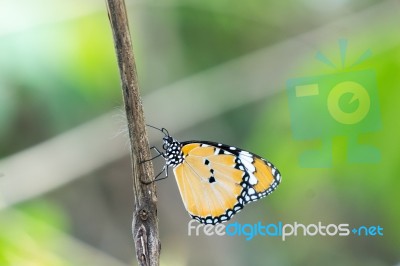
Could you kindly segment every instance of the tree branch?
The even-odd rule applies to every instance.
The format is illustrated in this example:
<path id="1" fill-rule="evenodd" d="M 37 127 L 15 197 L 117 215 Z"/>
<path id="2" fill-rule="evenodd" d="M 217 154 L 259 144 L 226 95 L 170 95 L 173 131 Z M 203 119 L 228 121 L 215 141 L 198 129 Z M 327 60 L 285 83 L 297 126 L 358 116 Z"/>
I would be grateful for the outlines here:
<path id="1" fill-rule="evenodd" d="M 135 202 L 135 206 L 133 215 L 132 230 L 134 240 L 136 248 L 136 255 L 139 265 L 148 266 L 159 265 L 159 258 L 161 246 L 159 239 L 157 211 L 156 207 L 157 199 L 154 182 L 146 185 L 140 181 L 151 181 L 154 177 L 154 173 L 151 161 L 144 163 L 138 163 L 150 159 L 150 153 L 141 100 L 139 91 L 137 75 L 128 23 L 127 13 L 124 0 L 106 0 L 109 18 L 113 34 L 121 81 L 131 147 L 131 153 L 133 176 L 133 187 Z"/>

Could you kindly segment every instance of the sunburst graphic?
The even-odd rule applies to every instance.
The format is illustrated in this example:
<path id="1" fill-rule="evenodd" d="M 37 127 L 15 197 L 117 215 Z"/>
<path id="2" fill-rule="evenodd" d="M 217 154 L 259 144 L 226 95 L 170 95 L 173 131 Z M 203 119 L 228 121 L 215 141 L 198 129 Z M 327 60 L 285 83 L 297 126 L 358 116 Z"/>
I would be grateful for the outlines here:
<path id="1" fill-rule="evenodd" d="M 347 39 L 340 39 L 339 41 L 339 45 L 341 61 L 341 66 L 339 67 L 333 63 L 330 59 L 321 52 L 319 50 L 316 54 L 315 58 L 326 65 L 332 68 L 337 70 L 346 68 L 346 57 L 347 53 L 348 43 Z M 368 59 L 372 56 L 372 51 L 369 49 L 365 50 L 354 63 L 349 66 L 351 68 L 362 63 Z"/>

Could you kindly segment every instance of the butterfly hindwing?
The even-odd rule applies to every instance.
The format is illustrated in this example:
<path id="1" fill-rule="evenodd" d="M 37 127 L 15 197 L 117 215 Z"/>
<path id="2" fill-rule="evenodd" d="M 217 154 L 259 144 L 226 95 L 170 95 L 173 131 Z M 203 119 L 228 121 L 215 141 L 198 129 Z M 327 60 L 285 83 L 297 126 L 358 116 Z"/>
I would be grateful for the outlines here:
<path id="1" fill-rule="evenodd" d="M 254 201 L 271 193 L 280 182 L 280 173 L 272 164 L 259 156 L 235 147 L 211 142 L 201 141 L 181 142 L 181 150 L 183 154 L 184 160 L 174 168 L 174 173 L 176 178 L 183 202 L 187 210 L 194 219 L 206 224 L 215 224 L 229 220 L 233 215 L 242 209 L 245 204 Z"/>

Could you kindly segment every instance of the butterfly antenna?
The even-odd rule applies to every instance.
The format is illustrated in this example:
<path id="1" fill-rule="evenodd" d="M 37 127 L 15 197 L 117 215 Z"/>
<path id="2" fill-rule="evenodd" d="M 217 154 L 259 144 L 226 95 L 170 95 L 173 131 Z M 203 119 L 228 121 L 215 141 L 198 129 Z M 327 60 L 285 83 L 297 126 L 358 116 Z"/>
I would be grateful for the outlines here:
<path id="1" fill-rule="evenodd" d="M 169 132 L 164 128 L 161 128 L 161 129 L 151 125 L 147 124 L 145 125 L 147 126 L 157 130 L 161 132 L 167 136 L 169 136 Z"/>

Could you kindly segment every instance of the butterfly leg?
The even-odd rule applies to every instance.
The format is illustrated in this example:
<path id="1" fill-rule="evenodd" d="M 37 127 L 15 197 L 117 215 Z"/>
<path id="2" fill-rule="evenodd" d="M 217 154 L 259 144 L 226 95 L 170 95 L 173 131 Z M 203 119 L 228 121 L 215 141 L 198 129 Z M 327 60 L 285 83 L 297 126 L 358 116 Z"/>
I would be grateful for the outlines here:
<path id="1" fill-rule="evenodd" d="M 168 176 L 168 169 L 167 165 L 164 165 L 164 166 L 160 173 L 158 173 L 152 181 L 145 181 L 141 180 L 142 183 L 147 185 L 159 180 L 166 179 Z M 160 151 L 159 151 L 157 147 L 154 146 L 149 149 L 153 150 L 152 149 L 156 151 L 157 153 L 157 155 L 150 159 L 149 159 L 139 162 L 142 163 L 153 160 L 161 156 L 164 158 L 165 158 L 165 154 Z M 161 178 L 158 177 L 164 172 L 165 172 L 165 176 Z"/>
<path id="2" fill-rule="evenodd" d="M 165 164 L 161 172 L 155 177 L 154 181 L 158 181 L 168 178 L 168 166 L 166 165 Z M 157 178 L 162 174 L 160 173 L 165 172 L 165 176 L 161 178 Z"/>
<path id="3" fill-rule="evenodd" d="M 145 181 L 141 180 L 142 183 L 148 185 L 156 181 L 158 181 L 168 178 L 168 167 L 169 166 L 165 165 L 164 166 L 160 173 L 158 173 L 152 181 Z M 161 178 L 158 177 L 164 172 L 165 172 L 165 176 Z"/>
<path id="4" fill-rule="evenodd" d="M 139 162 L 142 163 L 146 162 L 151 161 L 161 156 L 164 157 L 165 157 L 163 153 L 159 151 L 157 147 L 153 146 L 149 149 L 151 150 L 155 150 L 157 153 L 158 154 L 150 159 L 149 159 Z"/>

